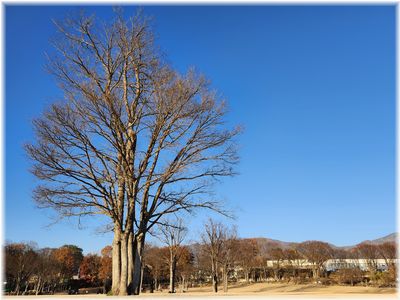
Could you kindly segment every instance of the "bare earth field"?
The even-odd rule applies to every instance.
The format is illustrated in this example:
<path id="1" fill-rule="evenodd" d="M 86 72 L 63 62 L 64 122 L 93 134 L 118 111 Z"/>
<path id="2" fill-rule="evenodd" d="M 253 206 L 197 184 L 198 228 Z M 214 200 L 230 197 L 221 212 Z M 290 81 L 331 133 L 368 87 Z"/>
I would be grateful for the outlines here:
<path id="1" fill-rule="evenodd" d="M 188 292 L 182 293 L 170 294 L 166 291 L 162 292 L 148 293 L 142 293 L 138 298 L 159 298 L 182 299 L 194 297 L 195 298 L 219 298 L 224 297 L 240 299 L 246 299 L 250 297 L 258 297 L 272 299 L 279 299 L 292 298 L 301 299 L 318 298 L 322 299 L 343 298 L 357 298 L 361 299 L 365 298 L 372 299 L 378 298 L 379 299 L 385 298 L 396 299 L 398 296 L 396 288 L 386 288 L 366 287 L 358 286 L 354 287 L 350 286 L 325 286 L 308 284 L 306 285 L 280 284 L 274 283 L 254 283 L 252 284 L 243 284 L 229 287 L 228 294 L 221 291 L 215 294 L 211 291 L 211 287 L 191 288 Z M 73 298 L 98 299 L 108 296 L 102 295 L 64 295 L 42 296 L 19 296 L 18 298 L 52 299 L 57 298 Z M 8 296 L 4 298 L 10 298 L 13 296 Z M 122 299 L 127 297 L 118 297 Z"/>

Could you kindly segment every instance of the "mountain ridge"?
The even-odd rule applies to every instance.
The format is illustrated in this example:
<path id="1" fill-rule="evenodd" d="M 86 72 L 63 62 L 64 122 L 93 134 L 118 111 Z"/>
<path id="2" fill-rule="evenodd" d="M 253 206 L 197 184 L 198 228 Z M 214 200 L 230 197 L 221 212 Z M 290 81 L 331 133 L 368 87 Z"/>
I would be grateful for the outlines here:
<path id="1" fill-rule="evenodd" d="M 263 237 L 258 237 L 254 238 L 243 238 L 244 240 L 249 239 L 255 240 L 263 251 L 267 251 L 273 248 L 280 247 L 278 248 L 286 249 L 291 248 L 301 243 L 302 242 L 291 242 L 274 239 Z M 348 250 L 353 248 L 357 245 L 363 243 L 368 243 L 378 245 L 376 244 L 381 244 L 387 242 L 397 242 L 398 237 L 398 233 L 394 232 L 385 236 L 371 240 L 365 240 L 353 245 L 343 246 L 337 246 L 331 243 L 328 243 L 332 248 Z"/>

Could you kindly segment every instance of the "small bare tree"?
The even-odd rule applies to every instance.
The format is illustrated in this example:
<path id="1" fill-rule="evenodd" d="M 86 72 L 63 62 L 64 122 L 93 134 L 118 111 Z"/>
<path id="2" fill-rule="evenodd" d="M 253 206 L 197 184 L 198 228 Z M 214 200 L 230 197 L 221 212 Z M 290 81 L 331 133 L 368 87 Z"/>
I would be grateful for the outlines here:
<path id="1" fill-rule="evenodd" d="M 169 287 L 169 293 L 175 293 L 176 266 L 182 250 L 181 245 L 187 233 L 187 229 L 184 225 L 183 220 L 179 218 L 174 222 L 168 222 L 161 226 L 159 226 L 160 233 L 161 233 L 159 237 L 162 242 L 166 244 L 169 250 L 169 259 L 168 261 L 170 273 L 169 278 L 170 282 Z"/>
<path id="2" fill-rule="evenodd" d="M 96 215 L 106 216 L 114 233 L 112 261 L 112 290 L 114 295 L 125 295 L 129 293 L 139 293 L 140 273 L 146 233 L 166 215 L 183 210 L 190 212 L 197 208 L 206 208 L 222 212 L 219 202 L 211 199 L 212 184 L 216 179 L 234 174 L 233 167 L 237 160 L 234 138 L 240 130 L 227 128 L 224 123 L 226 108 L 223 100 L 210 88 L 207 80 L 193 71 L 181 75 L 166 64 L 156 47 L 148 20 L 140 14 L 126 21 L 119 12 L 109 24 L 99 22 L 96 18 L 83 15 L 56 23 L 60 36 L 54 40 L 56 53 L 50 57 L 48 69 L 55 77 L 64 96 L 62 100 L 52 105 L 33 123 L 37 142 L 26 145 L 26 149 L 33 162 L 32 172 L 41 181 L 33 193 L 38 207 L 54 209 L 61 217 Z"/>
<path id="3" fill-rule="evenodd" d="M 379 256 L 385 260 L 385 263 L 388 270 L 391 269 L 395 269 L 396 264 L 397 252 L 397 247 L 395 242 L 386 242 L 378 245 L 378 250 Z"/>
<path id="4" fill-rule="evenodd" d="M 323 268 L 325 262 L 329 259 L 334 257 L 334 252 L 331 246 L 327 243 L 319 241 L 307 241 L 300 243 L 297 247 L 298 252 L 302 254 L 312 265 L 313 275 L 314 279 L 318 279 L 320 277 L 320 273 Z"/>
<path id="5" fill-rule="evenodd" d="M 223 248 L 224 242 L 226 238 L 226 227 L 221 223 L 216 222 L 211 219 L 204 225 L 204 232 L 201 237 L 203 242 L 204 250 L 208 255 L 211 261 L 211 270 L 212 284 L 214 292 L 217 293 L 218 291 L 218 263 L 221 259 L 221 256 L 223 252 Z"/>
<path id="6" fill-rule="evenodd" d="M 288 249 L 284 249 L 283 252 L 284 258 L 292 272 L 292 277 L 294 278 L 298 277 L 296 275 L 299 268 L 301 268 L 303 263 L 304 263 L 304 260 L 300 253 L 295 249 L 294 248 L 290 248 Z"/>
<path id="7" fill-rule="evenodd" d="M 228 292 L 228 279 L 230 270 L 234 267 L 235 262 L 237 259 L 238 251 L 237 253 L 239 242 L 238 244 L 237 233 L 235 226 L 231 228 L 226 228 L 225 233 L 222 240 L 222 249 L 219 261 L 222 267 L 222 272 L 223 290 L 225 293 Z"/>
<path id="8" fill-rule="evenodd" d="M 269 255 L 272 260 L 272 267 L 274 271 L 274 274 L 275 280 L 279 280 L 281 279 L 279 275 L 280 270 L 282 266 L 282 263 L 285 258 L 285 252 L 282 248 L 278 247 L 277 247 L 275 248 L 274 248 L 269 251 Z"/>
<path id="9" fill-rule="evenodd" d="M 244 239 L 240 239 L 238 249 L 238 262 L 242 269 L 243 270 L 246 282 L 249 283 L 250 281 L 250 277 L 253 273 L 254 276 L 254 269 L 258 264 L 256 259 L 259 253 L 259 245 L 255 239 L 249 238 Z"/>
<path id="10" fill-rule="evenodd" d="M 194 255 L 189 246 L 181 246 L 180 249 L 180 254 L 179 259 L 177 264 L 178 276 L 180 278 L 180 282 L 181 290 L 182 293 L 188 290 L 188 281 L 192 279 L 192 277 L 194 274 Z"/>
<path id="11" fill-rule="evenodd" d="M 366 242 L 365 242 L 358 244 L 353 250 L 355 254 L 359 261 L 364 262 L 365 262 L 369 271 L 373 274 L 378 270 L 378 266 L 379 250 L 378 246 L 374 244 Z"/>
<path id="12" fill-rule="evenodd" d="M 157 246 L 151 246 L 150 244 L 146 243 L 146 248 L 147 248 L 144 254 L 144 260 L 146 261 L 146 265 L 148 266 L 151 271 L 152 279 L 152 285 L 156 291 L 160 290 L 160 279 L 165 270 L 165 258 L 167 250 L 165 246 L 165 248 L 155 247 Z"/>

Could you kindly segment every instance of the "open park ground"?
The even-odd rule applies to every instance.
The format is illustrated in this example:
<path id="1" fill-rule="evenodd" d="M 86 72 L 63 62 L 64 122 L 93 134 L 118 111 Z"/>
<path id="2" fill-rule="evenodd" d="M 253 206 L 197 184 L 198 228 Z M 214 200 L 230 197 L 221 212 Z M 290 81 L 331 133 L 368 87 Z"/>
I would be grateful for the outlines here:
<path id="1" fill-rule="evenodd" d="M 221 290 L 216 294 L 211 291 L 211 287 L 191 288 L 188 292 L 182 293 L 177 293 L 173 296 L 198 296 L 202 297 L 225 296 L 241 296 L 245 297 L 254 296 L 259 296 L 263 297 L 270 296 L 273 298 L 276 296 L 280 298 L 287 296 L 287 297 L 296 296 L 305 297 L 314 296 L 319 297 L 319 296 L 331 298 L 333 296 L 358 296 L 362 297 L 367 296 L 392 296 L 393 298 L 397 296 L 397 290 L 394 288 L 384 288 L 355 286 L 326 286 L 311 284 L 288 284 L 266 283 L 252 283 L 250 284 L 242 284 L 230 286 L 228 292 L 225 293 Z M 172 295 L 165 292 L 157 292 L 153 294 L 146 293 L 141 294 L 144 296 L 155 296 Z"/>
<path id="2" fill-rule="evenodd" d="M 139 296 L 134 296 L 141 298 L 161 298 L 163 297 L 185 299 L 194 298 L 214 298 L 225 297 L 241 299 L 246 299 L 250 297 L 259 297 L 271 299 L 291 299 L 289 298 L 304 299 L 312 298 L 314 299 L 351 298 L 355 297 L 361 299 L 366 298 L 371 299 L 380 298 L 389 298 L 394 299 L 398 298 L 397 288 L 384 288 L 356 286 L 326 286 L 311 284 L 295 284 L 261 283 L 253 283 L 251 284 L 242 284 L 230 286 L 229 290 L 226 294 L 221 290 L 216 294 L 211 291 L 211 287 L 192 288 L 188 291 L 184 293 L 178 292 L 174 294 L 169 294 L 167 290 L 160 292 L 148 293 L 143 293 Z M 20 296 L 19 298 L 51 299 L 58 298 L 75 298 L 96 299 L 106 297 L 105 295 L 98 295 L 91 294 L 87 295 L 74 295 L 30 296 Z M 5 298 L 10 298 L 13 296 L 8 296 Z"/>

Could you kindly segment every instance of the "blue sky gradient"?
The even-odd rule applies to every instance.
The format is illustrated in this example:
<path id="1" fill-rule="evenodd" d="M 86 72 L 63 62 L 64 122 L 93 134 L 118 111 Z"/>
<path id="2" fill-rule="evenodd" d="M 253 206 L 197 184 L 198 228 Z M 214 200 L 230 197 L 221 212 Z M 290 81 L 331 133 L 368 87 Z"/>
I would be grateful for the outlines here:
<path id="1" fill-rule="evenodd" d="M 154 16 L 154 28 L 160 45 L 172 66 L 183 72 L 192 65 L 210 78 L 213 86 L 228 100 L 230 109 L 228 120 L 229 125 L 242 124 L 246 130 L 240 138 L 240 175 L 216 186 L 216 193 L 235 210 L 236 221 L 220 219 L 237 225 L 240 237 L 267 237 L 286 241 L 323 240 L 339 245 L 348 245 L 396 232 L 395 164 L 395 6 L 265 6 L 144 6 L 144 13 Z M 6 6 L 6 102 L 6 127 L 5 148 L 6 152 L 5 239 L 15 241 L 34 240 L 41 246 L 59 246 L 63 244 L 77 244 L 86 252 L 97 251 L 111 242 L 111 234 L 98 234 L 96 229 L 101 219 L 89 219 L 82 222 L 85 229 L 77 230 L 77 220 L 70 220 L 48 227 L 51 213 L 36 209 L 30 195 L 36 181 L 28 171 L 30 165 L 22 146 L 33 139 L 31 121 L 60 94 L 53 79 L 45 70 L 45 53 L 53 51 L 49 41 L 56 31 L 51 19 L 60 19 L 78 7 L 70 6 Z M 188 221 L 191 231 L 188 240 L 196 240 L 205 219 L 212 214 L 202 211 Z M 102 18 L 111 18 L 113 9 L 108 6 L 89 6 L 84 9 Z M 125 8 L 125 15 L 134 14 L 134 6 Z"/>

